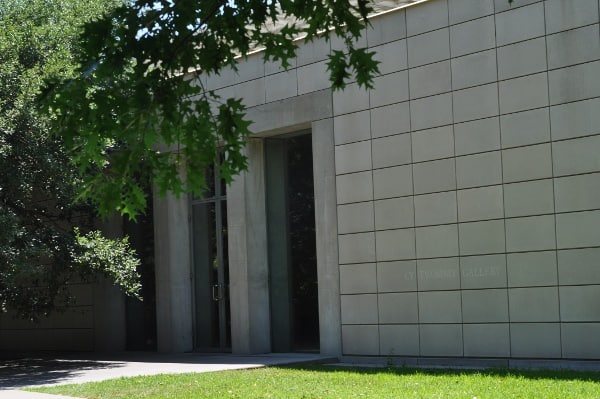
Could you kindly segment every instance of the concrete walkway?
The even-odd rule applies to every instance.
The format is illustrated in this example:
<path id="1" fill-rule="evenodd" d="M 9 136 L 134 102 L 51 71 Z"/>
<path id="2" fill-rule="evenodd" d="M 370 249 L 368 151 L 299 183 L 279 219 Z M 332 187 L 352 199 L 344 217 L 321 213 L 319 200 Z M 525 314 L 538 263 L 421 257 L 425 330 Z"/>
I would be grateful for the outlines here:
<path id="1" fill-rule="evenodd" d="M 151 353 L 124 353 L 104 356 L 88 355 L 67 355 L 54 358 L 46 357 L 30 357 L 13 360 L 0 360 L 0 399 L 60 399 L 61 396 L 36 394 L 17 390 L 24 387 L 45 386 L 100 381 L 114 378 L 145 375 L 219 371 L 309 362 L 319 362 L 334 361 L 334 359 L 316 354 L 272 354 L 243 356 L 189 353 L 185 354 L 171 355 Z"/>

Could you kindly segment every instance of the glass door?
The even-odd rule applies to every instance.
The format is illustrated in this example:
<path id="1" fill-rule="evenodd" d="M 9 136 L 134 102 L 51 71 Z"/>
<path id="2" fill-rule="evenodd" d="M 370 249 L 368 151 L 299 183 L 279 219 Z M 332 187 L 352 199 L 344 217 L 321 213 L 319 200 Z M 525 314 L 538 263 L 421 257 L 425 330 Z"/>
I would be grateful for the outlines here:
<path id="1" fill-rule="evenodd" d="M 318 352 L 320 348 L 317 264 L 316 249 L 312 139 L 310 131 L 302 131 L 294 134 L 265 139 L 266 182 L 267 192 L 266 198 L 267 210 L 271 332 L 271 344 L 273 352 L 293 352 L 303 351 Z"/>
<path id="2" fill-rule="evenodd" d="M 217 168 L 212 167 L 207 173 L 207 190 L 200 198 L 192 197 L 192 220 L 195 302 L 195 350 L 203 351 L 227 352 L 231 350 L 231 334 L 229 296 L 229 280 L 227 238 L 226 186 L 224 181 L 219 177 Z"/>

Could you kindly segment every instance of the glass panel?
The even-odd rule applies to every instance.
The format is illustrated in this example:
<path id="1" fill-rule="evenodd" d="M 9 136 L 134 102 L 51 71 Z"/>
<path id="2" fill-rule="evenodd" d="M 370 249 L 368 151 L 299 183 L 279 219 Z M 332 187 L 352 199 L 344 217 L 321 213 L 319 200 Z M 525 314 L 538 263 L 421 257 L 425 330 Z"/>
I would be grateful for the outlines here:
<path id="1" fill-rule="evenodd" d="M 215 187 L 215 183 L 218 177 L 218 171 L 213 167 L 207 173 L 207 178 L 212 183 L 202 199 L 203 202 L 192 204 L 194 259 L 196 322 L 195 345 L 197 349 L 202 350 L 210 349 L 224 351 L 231 348 L 231 334 L 229 300 L 229 282 L 226 201 L 218 199 L 223 197 L 226 192 L 220 192 L 221 186 Z"/>
<path id="2" fill-rule="evenodd" d="M 268 234 L 272 345 L 273 351 L 278 352 L 319 350 L 319 321 L 314 196 L 311 134 L 306 134 L 284 139 L 267 139 L 265 143 L 266 165 Z"/>
<path id="3" fill-rule="evenodd" d="M 310 350 L 319 348 L 318 295 L 315 222 L 312 153 L 312 144 L 311 135 L 303 135 L 289 140 L 288 147 L 288 157 L 287 200 L 288 205 L 289 245 L 291 269 L 293 318 L 293 332 L 294 350 Z"/>
<path id="4" fill-rule="evenodd" d="M 219 347 L 219 326 L 218 303 L 213 300 L 213 290 L 218 281 L 218 272 L 216 222 L 216 211 L 214 203 L 203 203 L 194 205 L 192 209 L 193 225 L 193 241 L 194 263 L 195 289 L 196 335 L 196 347 L 202 348 Z"/>
<path id="5" fill-rule="evenodd" d="M 204 194 L 205 199 L 206 198 L 213 198 L 216 196 L 215 177 L 216 169 L 215 165 L 211 165 L 208 169 L 206 173 L 206 179 L 207 189 Z"/>
<path id="6" fill-rule="evenodd" d="M 286 158 L 287 150 L 286 140 L 268 139 L 265 142 L 266 186 L 267 190 L 266 197 L 267 203 L 266 210 L 267 214 L 268 254 L 269 274 L 271 338 L 271 347 L 273 352 L 292 352 L 292 315 L 290 266 L 288 246 L 289 246 L 287 217 L 288 213 L 286 197 L 287 162 Z"/>
<path id="7" fill-rule="evenodd" d="M 227 216 L 227 203 L 224 199 L 221 203 L 222 236 L 222 256 L 223 278 L 222 285 L 224 288 L 224 312 L 223 316 L 225 319 L 225 341 L 224 345 L 228 348 L 231 348 L 231 325 L 229 293 L 229 275 L 228 252 L 228 239 Z"/>
<path id="8" fill-rule="evenodd" d="M 206 188 L 200 196 L 193 194 L 193 199 L 198 200 L 204 200 L 214 198 L 216 194 L 215 187 L 215 166 L 211 165 L 205 172 L 205 178 Z"/>
<path id="9" fill-rule="evenodd" d="M 225 196 L 226 194 L 226 184 L 227 186 L 225 179 L 221 178 L 219 178 L 219 186 L 220 190 L 219 195 L 221 196 Z M 224 159 L 225 155 L 222 151 L 219 155 L 219 164 L 223 164 L 222 163 Z"/>

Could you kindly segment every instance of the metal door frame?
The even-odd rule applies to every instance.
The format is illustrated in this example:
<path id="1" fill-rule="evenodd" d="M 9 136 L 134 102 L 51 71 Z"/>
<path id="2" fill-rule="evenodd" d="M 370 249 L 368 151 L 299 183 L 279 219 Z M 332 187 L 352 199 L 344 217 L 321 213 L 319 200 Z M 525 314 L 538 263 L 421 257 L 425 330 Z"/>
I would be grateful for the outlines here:
<path id="1" fill-rule="evenodd" d="M 223 193 L 221 189 L 219 168 L 214 166 L 214 196 L 207 198 L 195 198 L 190 195 L 190 210 L 189 214 L 191 220 L 192 210 L 195 205 L 210 204 L 215 204 L 215 218 L 216 224 L 215 228 L 217 252 L 217 284 L 211 285 L 212 300 L 218 302 L 219 336 L 219 346 L 206 348 L 202 347 L 197 347 L 197 343 L 194 342 L 195 349 L 200 350 L 227 352 L 231 352 L 231 346 L 227 344 L 227 308 L 229 293 L 228 282 L 225 282 L 225 267 L 229 266 L 224 264 L 223 225 L 223 203 L 227 201 L 226 193 Z M 192 278 L 195 282 L 195 261 L 194 244 L 190 248 L 192 259 Z M 197 315 L 195 297 L 193 301 L 194 307 L 193 317 L 194 321 L 194 331 L 197 327 Z M 190 231 L 193 236 L 193 227 Z M 196 338 L 196 334 L 194 334 L 194 341 Z"/>

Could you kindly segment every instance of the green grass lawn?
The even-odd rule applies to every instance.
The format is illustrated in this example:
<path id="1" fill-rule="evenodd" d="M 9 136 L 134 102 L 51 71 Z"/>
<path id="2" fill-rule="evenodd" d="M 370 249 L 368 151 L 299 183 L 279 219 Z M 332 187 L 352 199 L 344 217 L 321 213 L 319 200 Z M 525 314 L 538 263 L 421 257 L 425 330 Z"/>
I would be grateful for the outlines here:
<path id="1" fill-rule="evenodd" d="M 279 367 L 197 374 L 163 375 L 117 379 L 102 382 L 33 389 L 38 392 L 68 395 L 86 398 L 220 398 L 306 398 L 442 398 L 446 399 L 459 398 L 473 399 L 502 398 L 600 398 L 600 373 L 592 372 L 495 370 L 476 371 L 454 370 L 421 370 L 398 368 L 341 368 L 319 365 Z"/>

